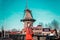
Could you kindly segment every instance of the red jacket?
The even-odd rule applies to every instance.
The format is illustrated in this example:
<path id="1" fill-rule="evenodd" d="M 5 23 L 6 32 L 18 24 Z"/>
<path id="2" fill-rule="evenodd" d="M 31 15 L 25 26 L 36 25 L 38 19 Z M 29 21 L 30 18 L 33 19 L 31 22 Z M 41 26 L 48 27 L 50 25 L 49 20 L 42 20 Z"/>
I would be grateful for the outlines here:
<path id="1" fill-rule="evenodd" d="M 33 32 L 31 28 L 26 28 L 26 40 L 33 40 L 32 33 L 33 35 Z"/>

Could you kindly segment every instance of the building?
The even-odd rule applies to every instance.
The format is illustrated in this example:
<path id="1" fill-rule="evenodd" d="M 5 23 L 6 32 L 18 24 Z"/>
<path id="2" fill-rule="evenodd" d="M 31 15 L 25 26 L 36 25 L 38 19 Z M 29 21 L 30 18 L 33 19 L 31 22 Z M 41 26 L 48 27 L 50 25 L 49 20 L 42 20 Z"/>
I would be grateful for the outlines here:
<path id="1" fill-rule="evenodd" d="M 51 34 L 51 31 L 50 28 L 43 28 L 43 26 L 42 25 L 37 25 L 37 27 L 35 27 L 33 25 L 34 22 L 36 21 L 33 17 L 31 10 L 28 9 L 28 5 L 26 4 L 26 8 L 25 8 L 24 13 L 25 15 L 24 15 L 24 19 L 21 20 L 24 23 L 24 28 L 22 29 L 22 34 L 25 34 L 26 33 L 26 30 L 25 29 L 26 29 L 26 27 L 29 27 L 32 28 L 33 33 L 34 32 L 34 34 L 43 34 L 43 35 Z M 53 32 L 54 32 L 54 31 Z M 54 34 L 54 33 L 53 34 Z"/>
<path id="2" fill-rule="evenodd" d="M 50 28 L 43 28 L 43 26 L 41 25 L 37 25 L 35 28 L 33 25 L 34 22 L 36 21 L 33 17 L 31 10 L 28 9 L 27 4 L 26 5 L 26 9 L 24 11 L 25 14 L 24 19 L 20 20 L 24 23 L 24 29 L 23 27 L 22 31 L 14 31 L 16 30 L 9 32 L 4 32 L 4 30 L 2 30 L 2 37 L 6 36 L 8 39 L 3 39 L 6 40 L 13 40 L 11 39 L 18 40 L 16 39 L 20 40 L 20 36 L 18 35 L 15 34 L 25 34 L 26 32 L 26 28 L 29 27 L 31 28 L 34 34 L 34 35 L 47 35 L 47 34 L 51 35 L 55 35 L 55 30 L 51 30 Z M 47 38 L 45 37 L 40 37 L 40 40 L 45 40 Z M 9 38 L 10 37 L 9 34 L 12 34 L 12 38 L 13 39 Z M 36 36 L 32 38 L 34 38 L 34 40 L 37 40 L 37 37 Z M 5 33 L 5 34 L 4 35 L 4 33 Z M 14 35 L 15 35 L 15 36 L 14 37 Z M 22 37 L 22 39 L 23 39 L 23 38 Z"/>
<path id="3" fill-rule="evenodd" d="M 27 4 L 26 5 L 26 9 L 24 11 L 25 14 L 24 19 L 20 20 L 23 22 L 24 22 L 24 27 L 22 31 L 22 35 L 23 34 L 27 31 L 25 29 L 28 27 L 32 28 L 33 26 L 34 21 L 35 23 L 35 19 L 33 18 L 31 10 L 29 10 Z"/>

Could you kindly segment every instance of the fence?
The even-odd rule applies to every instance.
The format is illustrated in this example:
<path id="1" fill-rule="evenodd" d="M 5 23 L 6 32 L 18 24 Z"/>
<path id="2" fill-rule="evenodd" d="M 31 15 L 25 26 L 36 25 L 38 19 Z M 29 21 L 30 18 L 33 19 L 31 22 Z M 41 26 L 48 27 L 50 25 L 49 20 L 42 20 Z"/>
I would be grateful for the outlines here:
<path id="1" fill-rule="evenodd" d="M 43 40 L 43 39 L 46 40 L 55 40 L 55 37 L 57 36 L 50 36 L 38 35 L 34 35 L 32 36 L 38 38 L 35 40 L 40 40 L 42 36 L 42 39 Z M 14 40 L 25 40 L 25 35 L 23 34 L 18 34 L 20 35 L 17 34 L 15 35 L 10 35 L 8 36 Z M 44 38 L 45 38 L 46 39 L 44 39 Z"/>

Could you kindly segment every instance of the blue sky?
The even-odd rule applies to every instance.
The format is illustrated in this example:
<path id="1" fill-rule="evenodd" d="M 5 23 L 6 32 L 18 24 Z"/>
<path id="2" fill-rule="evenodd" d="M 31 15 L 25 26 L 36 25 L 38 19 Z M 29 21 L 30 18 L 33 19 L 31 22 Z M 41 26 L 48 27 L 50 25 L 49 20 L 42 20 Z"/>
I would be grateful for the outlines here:
<path id="1" fill-rule="evenodd" d="M 18 30 L 21 30 L 23 27 L 23 22 L 20 22 L 20 20 L 24 18 L 24 10 L 26 6 L 26 0 L 0 0 L 0 29 L 2 25 L 4 26 L 5 30 L 14 29 L 14 28 Z M 36 19 L 36 23 L 35 21 L 34 26 L 36 26 L 41 22 L 43 22 L 45 24 L 49 23 L 54 19 L 56 19 L 60 24 L 60 0 L 28 0 L 28 7 L 32 12 L 33 18 Z"/>

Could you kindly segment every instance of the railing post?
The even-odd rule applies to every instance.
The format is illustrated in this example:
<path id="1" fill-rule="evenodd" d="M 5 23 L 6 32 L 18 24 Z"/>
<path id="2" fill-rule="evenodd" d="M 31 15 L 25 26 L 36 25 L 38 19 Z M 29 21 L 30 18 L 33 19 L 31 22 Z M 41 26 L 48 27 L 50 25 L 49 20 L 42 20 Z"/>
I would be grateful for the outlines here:
<path id="1" fill-rule="evenodd" d="M 23 40 L 24 40 L 24 36 L 23 35 Z"/>
<path id="2" fill-rule="evenodd" d="M 40 40 L 40 38 L 41 37 L 37 36 L 37 39 Z"/>
<path id="3" fill-rule="evenodd" d="M 19 35 L 20 39 L 21 40 L 21 35 L 20 36 Z"/>

